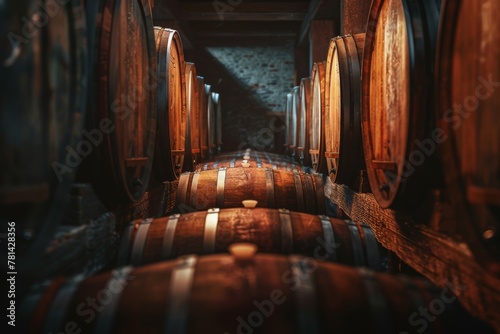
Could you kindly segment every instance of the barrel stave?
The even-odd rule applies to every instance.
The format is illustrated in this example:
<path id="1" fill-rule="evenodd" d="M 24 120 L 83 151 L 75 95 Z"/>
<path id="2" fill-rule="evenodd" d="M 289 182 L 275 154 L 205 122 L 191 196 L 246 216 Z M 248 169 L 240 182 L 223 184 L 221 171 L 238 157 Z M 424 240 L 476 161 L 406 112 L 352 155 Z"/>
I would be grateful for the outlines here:
<path id="1" fill-rule="evenodd" d="M 212 333 L 235 332 L 240 327 L 256 328 L 253 314 L 264 311 L 259 305 L 265 304 L 267 309 L 273 308 L 272 317 L 260 314 L 263 320 L 258 327 L 261 332 L 293 333 L 297 330 L 301 333 L 329 333 L 333 332 L 374 333 L 396 333 L 415 330 L 415 324 L 408 320 L 424 308 L 428 310 L 435 301 L 443 299 L 443 290 L 433 286 L 422 280 L 391 276 L 373 272 L 363 268 L 355 268 L 320 262 L 313 259 L 296 256 L 289 257 L 261 254 L 244 263 L 231 256 L 182 257 L 178 259 L 133 269 L 124 268 L 83 280 L 68 296 L 68 310 L 80 310 L 90 296 L 102 296 L 102 291 L 110 291 L 111 283 L 121 283 L 122 289 L 115 289 L 110 302 L 102 306 L 103 312 L 89 312 L 96 317 L 87 324 L 80 318 L 72 318 L 77 326 L 85 326 L 85 332 L 128 333 L 156 333 L 165 332 L 188 333 Z M 473 330 L 477 333 L 492 333 L 493 331 L 467 315 L 455 299 L 450 302 L 442 302 L 441 315 L 426 323 L 427 330 L 436 333 L 463 332 Z M 44 327 L 49 331 L 62 331 L 70 318 L 79 312 L 71 312 L 71 316 L 65 314 L 51 326 Z M 55 281 L 52 288 L 60 295 L 60 289 Z M 25 324 L 32 319 L 23 319 Z M 46 306 L 53 305 L 50 300 Z"/>

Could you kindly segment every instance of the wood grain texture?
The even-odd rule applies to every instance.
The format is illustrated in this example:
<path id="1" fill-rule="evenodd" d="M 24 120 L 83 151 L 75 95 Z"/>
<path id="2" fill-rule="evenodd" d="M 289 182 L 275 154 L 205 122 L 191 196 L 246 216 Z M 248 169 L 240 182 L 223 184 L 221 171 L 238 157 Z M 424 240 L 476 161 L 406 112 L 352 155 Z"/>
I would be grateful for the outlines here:
<path id="1" fill-rule="evenodd" d="M 231 256 L 217 255 L 198 257 L 189 257 L 136 268 L 121 275 L 116 271 L 105 273 L 86 279 L 68 294 L 69 299 L 68 310 L 75 310 L 91 296 L 103 296 L 102 291 L 109 291 L 113 301 L 101 307 L 107 311 L 96 313 L 95 321 L 86 321 L 76 312 L 65 313 L 51 327 L 42 321 L 52 315 L 49 311 L 57 298 L 61 296 L 63 280 L 56 280 L 41 290 L 41 296 L 35 299 L 35 311 L 22 320 L 20 324 L 32 324 L 29 329 L 22 332 L 30 334 L 40 332 L 42 328 L 50 332 L 60 332 L 68 322 L 73 321 L 86 333 L 95 333 L 107 321 L 109 325 L 107 333 L 142 333 L 146 334 L 169 333 L 234 333 L 239 328 L 257 328 L 249 324 L 258 324 L 259 333 L 311 333 L 311 328 L 316 333 L 367 333 L 382 334 L 421 329 L 422 325 L 412 326 L 409 317 L 435 300 L 443 299 L 441 290 L 425 281 L 393 276 L 335 264 L 319 262 L 313 259 L 296 256 L 289 257 L 261 254 L 248 261 L 240 261 Z M 472 319 L 453 301 L 440 308 L 443 314 L 426 323 L 428 327 L 426 332 L 441 333 L 473 332 L 478 334 L 492 333 Z M 261 312 L 272 313 L 266 318 Z M 444 298 L 450 298 L 446 290 Z"/>
<path id="2" fill-rule="evenodd" d="M 500 332 L 500 319 L 497 314 L 500 307 L 500 278 L 493 272 L 484 267 L 475 259 L 469 246 L 458 236 L 451 237 L 447 232 L 439 232 L 434 228 L 428 226 L 429 221 L 455 220 L 455 208 L 450 205 L 451 209 L 443 215 L 443 207 L 447 205 L 445 201 L 436 203 L 430 213 L 426 214 L 425 218 L 419 217 L 415 214 L 407 214 L 389 209 L 381 209 L 377 202 L 372 194 L 357 194 L 345 186 L 334 184 L 328 179 L 325 188 L 325 195 L 340 207 L 353 221 L 363 221 L 370 225 L 374 231 L 379 242 L 416 270 L 438 285 L 445 286 L 452 284 L 454 293 L 467 310 L 473 315 L 491 324 L 496 330 Z"/>
<path id="3" fill-rule="evenodd" d="M 337 183 L 354 187 L 360 172 L 364 167 L 363 151 L 361 129 L 361 66 L 365 35 L 359 33 L 358 35 L 337 37 L 331 40 L 326 66 L 325 111 L 325 154 L 330 178 Z"/>
<path id="4" fill-rule="evenodd" d="M 283 208 L 295 211 L 324 214 L 325 208 L 322 179 L 320 175 L 301 174 L 287 171 L 261 168 L 241 168 L 229 168 L 225 170 L 225 177 L 222 184 L 218 184 L 218 180 L 221 170 L 210 170 L 192 173 L 185 173 L 181 175 L 177 196 L 177 208 L 192 211 L 198 211 L 216 207 L 226 208 L 237 207 L 242 207 L 242 200 L 252 199 L 258 201 L 258 207 L 268 207 Z M 218 187 L 222 187 L 223 204 L 217 206 L 217 191 Z"/>
<path id="5" fill-rule="evenodd" d="M 497 91 L 500 79 L 500 67 L 497 60 L 500 55 L 499 38 L 494 32 L 500 28 L 500 23 L 495 15 L 500 8 L 496 2 L 488 1 L 444 1 L 442 13 L 436 79 L 436 93 L 438 97 L 436 118 L 446 140 L 441 144 L 440 157 L 444 167 L 446 183 L 450 190 L 451 199 L 459 212 L 457 224 L 466 239 L 473 245 L 472 250 L 488 266 L 500 273 L 500 244 L 499 240 L 500 222 L 500 142 L 498 109 L 500 105 L 500 95 Z"/>
<path id="6" fill-rule="evenodd" d="M 322 222 L 318 216 L 295 212 L 283 213 L 275 209 L 254 208 L 254 209 L 240 208 L 222 209 L 217 216 L 217 225 L 215 239 L 215 247 L 211 253 L 227 253 L 229 245 L 239 242 L 249 242 L 257 245 L 260 252 L 280 254 L 300 254 L 310 256 L 318 255 L 330 261 L 351 265 L 370 267 L 374 270 L 381 270 L 383 250 L 379 248 L 367 225 L 359 224 L 334 218 L 322 217 L 328 221 L 333 232 L 334 243 L 328 243 Z M 170 251 L 168 255 L 162 253 L 162 249 L 166 243 L 165 232 L 171 218 L 165 217 L 155 219 L 149 226 L 147 237 L 139 244 L 134 244 L 137 234 L 126 229 L 122 238 L 129 238 L 124 234 L 132 234 L 132 238 L 128 239 L 128 243 L 121 244 L 122 249 L 117 252 L 132 254 L 136 252 L 142 252 L 142 257 L 134 265 L 151 263 L 190 254 L 204 255 L 207 215 L 212 214 L 207 211 L 183 214 L 178 219 L 173 239 L 169 244 Z M 290 218 L 292 231 L 290 240 L 282 231 L 283 222 L 280 218 L 284 215 Z M 145 221 L 139 220 L 131 224 L 136 231 Z M 133 256 L 130 256 L 122 265 L 129 264 Z M 285 250 L 284 245 L 289 243 L 293 246 Z M 354 240 L 351 234 L 354 229 L 356 236 Z"/>
<path id="7" fill-rule="evenodd" d="M 147 0 L 129 0 L 122 2 L 110 1 L 100 1 L 99 6 L 87 8 L 87 16 L 94 19 L 92 23 L 96 26 L 88 31 L 96 34 L 89 37 L 89 41 L 93 41 L 92 50 L 91 65 L 93 76 L 89 93 L 89 113 L 86 126 L 88 131 L 100 130 L 103 135 L 102 143 L 98 145 L 94 155 L 89 156 L 84 163 L 90 164 L 89 178 L 100 199 L 111 209 L 124 204 L 139 201 L 146 190 L 150 179 L 156 136 L 156 71 L 157 67 L 156 60 L 155 38 L 150 9 Z M 122 36 L 129 36 L 125 40 Z"/>
<path id="8" fill-rule="evenodd" d="M 401 208 L 418 204 L 429 190 L 435 174 L 440 174 L 430 168 L 436 168 L 435 152 L 422 151 L 421 142 L 431 138 L 434 127 L 433 109 L 434 105 L 433 78 L 433 68 L 439 11 L 438 4 L 434 1 L 420 1 L 404 2 L 393 0 L 373 0 L 372 7 L 366 34 L 363 64 L 362 85 L 363 103 L 362 120 L 363 142 L 366 165 L 372 191 L 382 207 Z"/>
<path id="9" fill-rule="evenodd" d="M 191 152 L 186 152 L 186 137 L 188 133 L 188 117 L 186 106 L 186 85 L 184 53 L 179 33 L 175 30 L 159 27 L 155 27 L 158 66 L 157 109 L 157 136 L 153 166 L 153 176 L 152 181 L 155 186 L 164 181 L 170 181 L 178 178 L 183 168 L 185 158 L 191 159 Z"/>
<path id="10" fill-rule="evenodd" d="M 343 0 L 340 2 L 341 12 L 341 25 L 340 23 L 341 31 L 341 35 L 353 35 L 363 33 L 365 33 L 367 23 L 370 12 L 371 1 L 363 0 Z"/>
<path id="11" fill-rule="evenodd" d="M 194 63 L 186 62 L 185 70 L 186 82 L 186 105 L 189 115 L 190 123 L 189 121 L 190 136 L 193 165 L 199 161 L 201 152 L 200 143 L 200 120 L 199 97 L 196 66 Z"/>
<path id="12" fill-rule="evenodd" d="M 327 173 L 327 169 L 326 160 L 324 155 L 325 149 L 325 125 L 324 121 L 325 107 L 325 89 L 326 79 L 325 68 L 326 62 L 320 62 L 314 63 L 311 75 L 311 112 L 310 135 L 310 152 L 312 167 L 318 173 Z"/>

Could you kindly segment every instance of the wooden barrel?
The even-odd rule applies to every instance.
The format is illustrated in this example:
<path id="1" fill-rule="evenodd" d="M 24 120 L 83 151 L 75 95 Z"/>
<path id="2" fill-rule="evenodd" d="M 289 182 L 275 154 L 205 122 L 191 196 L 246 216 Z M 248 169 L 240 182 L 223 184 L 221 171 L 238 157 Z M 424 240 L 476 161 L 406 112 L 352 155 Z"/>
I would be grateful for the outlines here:
<path id="1" fill-rule="evenodd" d="M 58 333 L 70 328 L 79 330 L 83 333 L 173 333 L 177 334 L 194 333 L 289 333 L 308 334 L 331 333 L 366 333 L 377 334 L 418 332 L 425 333 L 493 333 L 495 332 L 466 313 L 450 290 L 450 286 L 439 288 L 423 280 L 374 272 L 364 268 L 355 268 L 299 256 L 282 256 L 263 254 L 254 256 L 246 261 L 239 256 L 217 255 L 198 257 L 194 255 L 136 268 L 128 266 L 87 278 L 80 276 L 68 279 L 58 278 L 35 290 L 20 305 L 18 321 L 22 333 Z"/>
<path id="2" fill-rule="evenodd" d="M 15 242 L 15 271 L 36 275 L 39 261 L 63 217 L 75 171 L 88 151 L 96 148 L 80 138 L 86 104 L 87 76 L 87 48 L 85 42 L 85 25 L 81 1 L 74 1 L 49 8 L 51 16 L 46 11 L 37 15 L 40 5 L 38 1 L 2 1 L 0 5 L 0 149 L 2 160 L 0 171 L 0 232 L 3 236 L 1 253 L 5 260 L 1 267 L 6 268 L 12 257 L 7 255 L 8 248 L 12 249 Z"/>
<path id="3" fill-rule="evenodd" d="M 224 168 L 233 168 L 237 167 L 248 168 L 267 168 L 275 170 L 280 170 L 295 171 L 300 173 L 307 172 L 307 169 L 303 169 L 303 167 L 297 164 L 289 162 L 268 161 L 264 159 L 257 158 L 257 159 L 249 158 L 251 159 L 245 159 L 240 156 L 234 156 L 236 157 L 225 159 L 218 159 L 215 161 L 210 161 L 198 164 L 195 169 L 195 171 L 210 170 Z"/>
<path id="4" fill-rule="evenodd" d="M 325 201 L 322 177 L 318 174 L 312 175 L 286 171 L 261 168 L 223 168 L 218 170 L 212 170 L 190 173 L 182 173 L 177 193 L 176 206 L 180 212 L 205 210 L 209 208 L 217 207 L 221 208 L 242 207 L 242 200 L 250 199 L 259 201 L 258 207 L 281 208 L 303 212 L 325 214 Z"/>
<path id="5" fill-rule="evenodd" d="M 184 160 L 191 160 L 191 152 L 186 151 L 186 134 L 189 127 L 186 106 L 186 93 L 185 64 L 182 43 L 179 33 L 175 30 L 155 26 L 156 47 L 158 64 L 157 65 L 158 78 L 157 97 L 157 132 L 153 168 L 152 184 L 155 185 L 164 181 L 177 179 L 183 170 Z"/>
<path id="6" fill-rule="evenodd" d="M 432 147 L 441 144 L 440 154 L 450 198 L 456 210 L 457 225 L 464 235 L 473 245 L 472 250 L 477 253 L 479 259 L 489 261 L 487 254 L 480 254 L 483 249 L 498 259 L 500 255 L 500 143 L 498 106 L 500 105 L 500 95 L 498 91 L 500 79 L 500 67 L 498 61 L 500 55 L 498 31 L 500 23 L 497 17 L 500 7 L 498 2 L 476 1 L 445 1 L 443 5 L 439 38 L 436 80 L 436 94 L 438 101 L 436 113 L 440 133 L 438 137 L 433 137 Z M 495 270 L 500 271 L 497 259 Z"/>
<path id="7" fill-rule="evenodd" d="M 310 256 L 317 254 L 326 255 L 328 261 L 367 267 L 376 270 L 381 270 L 381 262 L 380 247 L 369 225 L 322 216 L 316 216 L 282 209 L 246 208 L 234 208 L 232 209 L 210 209 L 206 211 L 153 219 L 138 220 L 125 229 L 118 253 L 118 266 L 131 264 L 135 266 L 190 254 L 202 254 L 225 253 L 230 245 L 236 242 L 249 242 L 257 245 L 260 252 L 283 254 L 300 254 Z"/>
<path id="8" fill-rule="evenodd" d="M 349 35 L 333 38 L 330 42 L 326 68 L 325 115 L 325 155 L 330 177 L 333 182 L 354 186 L 360 172 L 364 167 L 361 127 L 361 65 L 365 34 L 358 34 L 353 36 Z"/>
<path id="9" fill-rule="evenodd" d="M 276 163 L 280 162 L 293 163 L 290 157 L 284 155 L 263 151 L 257 151 L 249 148 L 241 151 L 227 152 L 223 153 L 217 156 L 217 160 L 230 160 L 234 158 L 238 158 L 250 160 L 252 159 L 265 161 L 271 163 Z"/>
<path id="10" fill-rule="evenodd" d="M 434 98 L 433 87 L 435 43 L 439 16 L 439 1 L 421 1 L 403 2 L 395 0 L 375 0 L 372 5 L 365 41 L 362 90 L 363 101 L 362 116 L 362 134 L 366 166 L 371 188 L 378 203 L 383 207 L 402 208 L 419 204 L 428 189 L 433 176 L 439 172 L 433 169 L 433 150 L 428 152 L 424 146 L 427 139 L 432 137 L 434 126 Z"/>
<path id="11" fill-rule="evenodd" d="M 208 112 L 209 100 L 206 89 L 206 85 L 203 77 L 198 77 L 199 100 L 200 112 L 200 137 L 201 157 L 201 161 L 205 160 L 209 158 L 208 128 Z"/>
<path id="12" fill-rule="evenodd" d="M 214 106 L 215 128 L 215 153 L 218 154 L 222 151 L 222 107 L 221 103 L 220 94 L 215 92 L 213 93 L 212 94 L 212 98 Z"/>
<path id="13" fill-rule="evenodd" d="M 196 67 L 194 63 L 186 62 L 185 70 L 186 84 L 186 102 L 187 112 L 189 116 L 190 144 L 191 144 L 192 162 L 191 167 L 200 161 L 200 155 L 201 151 L 200 146 L 200 125 L 199 102 L 199 96 L 196 71 Z M 184 163 L 184 171 L 188 171 L 188 164 Z"/>
<path id="14" fill-rule="evenodd" d="M 300 102 L 300 112 L 298 118 L 298 139 L 297 156 L 298 160 L 302 165 L 307 166 L 311 166 L 311 161 L 309 151 L 309 147 L 310 137 L 309 139 L 310 123 L 311 106 L 310 99 L 311 101 L 310 87 L 310 77 L 301 79 L 299 96 Z"/>
<path id="15" fill-rule="evenodd" d="M 299 93 L 299 86 L 295 86 L 291 91 L 291 101 L 289 115 L 288 113 L 289 119 L 289 129 L 288 127 L 289 135 L 288 134 L 289 141 L 289 155 L 294 159 L 295 159 L 298 140 L 297 132 L 298 126 L 298 116 L 300 104 Z"/>
<path id="16" fill-rule="evenodd" d="M 285 120 L 285 142 L 284 146 L 285 150 L 284 154 L 291 155 L 291 151 L 292 151 L 290 147 L 291 145 L 291 129 L 292 125 L 291 121 L 292 103 L 292 95 L 293 94 L 289 93 L 286 95 L 286 99 Z"/>
<path id="17" fill-rule="evenodd" d="M 327 173 L 326 160 L 324 156 L 325 146 L 324 122 L 325 102 L 325 62 L 318 62 L 313 65 L 311 77 L 311 113 L 310 136 L 310 152 L 312 168 L 317 172 L 322 173 Z"/>
<path id="18" fill-rule="evenodd" d="M 89 41 L 93 41 L 93 66 L 91 70 L 92 76 L 88 100 L 89 104 L 85 138 L 97 145 L 97 150 L 83 162 L 89 163 L 82 170 L 82 178 L 78 181 L 91 183 L 100 199 L 111 209 L 117 206 L 140 200 L 149 184 L 153 160 L 156 135 L 156 91 L 158 87 L 155 40 L 150 7 L 147 0 L 127 0 L 119 2 L 108 0 L 88 1 L 86 11 L 87 19 L 95 34 L 89 37 Z"/>

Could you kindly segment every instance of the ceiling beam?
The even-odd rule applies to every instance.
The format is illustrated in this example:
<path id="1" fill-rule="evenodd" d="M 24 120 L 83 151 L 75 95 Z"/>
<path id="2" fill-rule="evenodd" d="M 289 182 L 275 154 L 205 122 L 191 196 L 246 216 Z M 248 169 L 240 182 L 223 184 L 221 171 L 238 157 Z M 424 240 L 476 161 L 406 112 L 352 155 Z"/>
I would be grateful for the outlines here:
<path id="1" fill-rule="evenodd" d="M 323 1 L 324 0 L 312 0 L 309 5 L 308 8 L 306 15 L 302 23 L 302 24 L 298 38 L 298 45 L 301 46 L 307 44 L 307 39 L 312 21 L 316 15 Z"/>
<path id="2" fill-rule="evenodd" d="M 340 0 L 312 0 L 309 4 L 307 12 L 303 21 L 297 41 L 297 45 L 302 47 L 307 45 L 308 40 L 309 32 L 311 25 L 312 20 L 317 19 L 330 19 L 334 21 L 337 26 L 339 24 L 340 16 Z"/>
<path id="3" fill-rule="evenodd" d="M 189 23 L 181 19 L 181 9 L 177 0 L 173 0 L 163 1 L 156 0 L 153 10 L 153 24 L 165 27 L 169 27 L 178 31 L 181 36 L 183 47 L 189 49 L 193 49 L 195 46 L 195 35 L 193 30 Z"/>

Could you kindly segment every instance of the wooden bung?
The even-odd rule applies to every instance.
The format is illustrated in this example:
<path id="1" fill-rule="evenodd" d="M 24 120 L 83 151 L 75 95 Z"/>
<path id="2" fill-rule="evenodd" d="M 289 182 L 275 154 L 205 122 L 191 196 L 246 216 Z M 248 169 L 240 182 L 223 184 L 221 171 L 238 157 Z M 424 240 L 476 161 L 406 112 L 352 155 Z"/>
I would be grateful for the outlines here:
<path id="1" fill-rule="evenodd" d="M 236 242 L 250 242 L 256 245 L 261 252 L 288 254 L 292 253 L 313 256 L 319 253 L 325 260 L 359 266 L 366 266 L 376 270 L 382 270 L 382 251 L 372 231 L 368 225 L 350 221 L 289 211 L 284 209 L 245 208 L 222 209 L 211 209 L 204 211 L 154 219 L 145 219 L 134 222 L 124 231 L 120 247 L 117 265 L 133 264 L 137 265 L 169 259 L 188 254 L 207 254 L 227 252 L 228 246 Z"/>
<path id="2" fill-rule="evenodd" d="M 245 199 L 254 199 L 259 202 L 258 207 L 279 208 L 284 208 L 297 211 L 322 214 L 325 212 L 325 201 L 323 183 L 321 176 L 281 170 L 276 170 L 265 168 L 250 168 L 237 167 L 233 168 L 224 168 L 191 173 L 183 173 L 180 178 L 176 201 L 177 210 L 205 210 L 212 207 L 226 208 L 241 207 L 241 201 Z"/>

